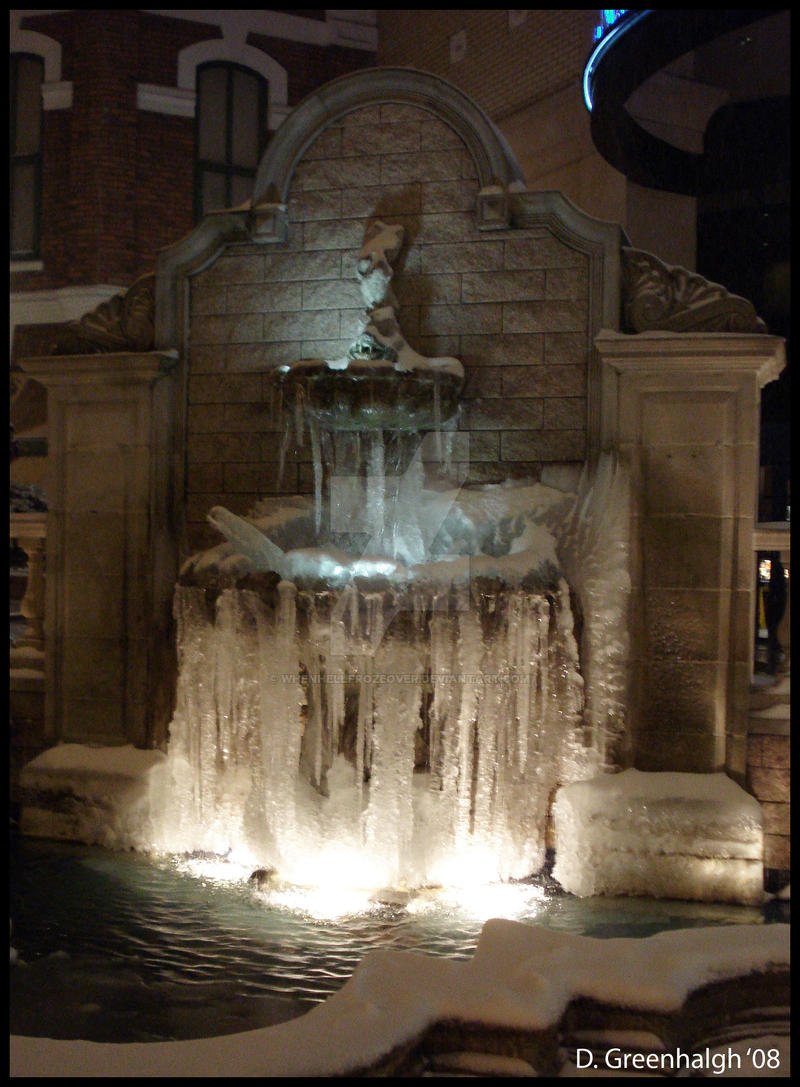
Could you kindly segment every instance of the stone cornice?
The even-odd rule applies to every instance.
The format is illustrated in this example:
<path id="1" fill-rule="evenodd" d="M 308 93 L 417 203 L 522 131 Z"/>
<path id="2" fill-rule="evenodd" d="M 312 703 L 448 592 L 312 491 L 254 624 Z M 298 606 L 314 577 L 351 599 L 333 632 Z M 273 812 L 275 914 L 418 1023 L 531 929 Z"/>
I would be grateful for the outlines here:
<path id="1" fill-rule="evenodd" d="M 620 373 L 630 370 L 667 372 L 672 361 L 682 364 L 690 363 L 695 370 L 720 370 L 720 361 L 724 360 L 725 371 L 729 373 L 755 372 L 761 386 L 777 379 L 786 365 L 785 342 L 782 338 L 764 333 L 686 332 L 649 331 L 637 334 L 628 334 L 603 330 L 595 339 L 595 346 L 603 361 Z"/>
<path id="2" fill-rule="evenodd" d="M 138 380 L 149 384 L 176 367 L 177 359 L 174 353 L 130 351 L 101 354 L 79 354 L 59 356 L 34 356 L 18 360 L 23 372 L 47 387 L 93 384 L 100 380 L 106 382 L 116 379 L 125 384 Z"/>

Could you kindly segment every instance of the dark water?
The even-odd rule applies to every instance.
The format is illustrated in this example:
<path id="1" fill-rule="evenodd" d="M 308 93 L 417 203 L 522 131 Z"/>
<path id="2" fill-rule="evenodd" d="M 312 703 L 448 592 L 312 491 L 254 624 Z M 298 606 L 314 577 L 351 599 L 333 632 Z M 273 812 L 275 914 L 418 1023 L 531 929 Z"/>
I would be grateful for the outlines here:
<path id="1" fill-rule="evenodd" d="M 485 917 L 503 915 L 501 910 L 477 916 L 454 904 L 416 915 L 400 905 L 376 905 L 370 912 L 318 921 L 301 910 L 270 906 L 246 879 L 233 884 L 185 874 L 174 862 L 74 845 L 16 839 L 11 843 L 11 944 L 20 958 L 11 971 L 11 1031 L 16 1034 L 122 1042 L 198 1037 L 247 1030 L 296 1017 L 341 987 L 367 952 L 376 947 L 413 950 L 462 959 L 472 956 Z M 640 899 L 580 899 L 561 894 L 537 900 L 535 888 L 522 887 L 519 892 L 532 900 L 514 919 L 598 937 L 645 936 L 669 928 L 738 923 L 757 924 L 788 920 L 788 908 L 773 902 L 763 909 Z"/>

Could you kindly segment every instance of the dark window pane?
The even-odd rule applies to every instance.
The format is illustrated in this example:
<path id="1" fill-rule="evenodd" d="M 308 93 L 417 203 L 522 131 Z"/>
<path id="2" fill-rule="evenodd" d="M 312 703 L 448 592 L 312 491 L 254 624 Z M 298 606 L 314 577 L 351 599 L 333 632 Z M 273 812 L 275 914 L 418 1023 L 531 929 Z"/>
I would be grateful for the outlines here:
<path id="1" fill-rule="evenodd" d="M 202 175 L 201 184 L 201 213 L 205 214 L 211 211 L 222 209 L 228 206 L 226 190 L 226 179 L 225 174 L 217 171 L 205 170 Z"/>
<path id="2" fill-rule="evenodd" d="M 254 177 L 250 175 L 244 176 L 235 173 L 232 178 L 232 206 L 238 206 L 251 199 L 254 181 Z"/>
<path id="3" fill-rule="evenodd" d="M 31 162 L 15 163 L 12 172 L 11 244 L 11 254 L 27 254 L 33 252 L 35 240 L 36 164 Z"/>
<path id="4" fill-rule="evenodd" d="M 17 64 L 15 154 L 24 155 L 35 154 L 39 151 L 41 123 L 41 85 L 43 70 L 43 62 L 34 57 L 18 56 Z"/>
<path id="5" fill-rule="evenodd" d="M 201 69 L 198 75 L 198 98 L 197 109 L 199 122 L 198 129 L 198 154 L 200 158 L 224 164 L 226 160 L 227 72 L 225 67 L 214 66 Z"/>
<path id="6" fill-rule="evenodd" d="M 259 146 L 259 86 L 257 77 L 236 69 L 233 74 L 232 147 L 232 165 L 255 168 L 258 164 Z"/>
<path id="7" fill-rule="evenodd" d="M 195 183 L 195 214 L 197 219 L 210 211 L 242 205 L 250 199 L 260 156 L 266 144 L 266 121 L 267 83 L 260 75 L 232 64 L 214 63 L 198 68 L 197 85 Z"/>

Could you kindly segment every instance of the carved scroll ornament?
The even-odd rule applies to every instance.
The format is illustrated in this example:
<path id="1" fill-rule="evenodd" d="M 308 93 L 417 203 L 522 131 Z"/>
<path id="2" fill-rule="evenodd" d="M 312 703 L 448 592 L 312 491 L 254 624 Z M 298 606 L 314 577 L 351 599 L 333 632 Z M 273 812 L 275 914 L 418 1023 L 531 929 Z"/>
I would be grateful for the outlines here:
<path id="1" fill-rule="evenodd" d="M 125 351 L 136 352 L 150 351 L 154 348 L 155 276 L 151 273 L 138 278 L 127 290 L 116 295 L 79 319 L 68 324 L 53 345 L 52 353 L 57 355 L 121 352 Z"/>
<path id="2" fill-rule="evenodd" d="M 681 267 L 667 265 L 648 252 L 622 247 L 623 322 L 625 331 L 633 333 L 656 330 L 683 332 L 693 331 L 768 332 L 765 323 L 758 317 L 752 304 L 746 299 L 728 292 L 725 288 Z"/>

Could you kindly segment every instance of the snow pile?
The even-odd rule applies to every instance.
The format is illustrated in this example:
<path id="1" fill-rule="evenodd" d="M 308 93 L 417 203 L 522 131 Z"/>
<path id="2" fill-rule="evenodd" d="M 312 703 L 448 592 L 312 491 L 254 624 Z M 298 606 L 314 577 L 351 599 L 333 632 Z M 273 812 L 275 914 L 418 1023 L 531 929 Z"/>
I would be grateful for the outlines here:
<path id="1" fill-rule="evenodd" d="M 562 786 L 553 805 L 556 845 L 555 877 L 567 891 L 582 896 L 602 894 L 640 894 L 657 897 L 758 904 L 763 900 L 763 839 L 762 816 L 758 802 L 724 774 L 646 773 L 632 769 Z"/>
<path id="2" fill-rule="evenodd" d="M 159 782 L 166 766 L 166 756 L 158 751 L 136 749 L 132 746 L 99 747 L 77 744 L 60 744 L 44 752 L 24 767 L 19 779 L 25 797 L 21 814 L 21 832 L 29 836 L 71 840 L 113 848 L 148 848 L 153 836 L 153 797 L 164 791 Z"/>
<path id="3" fill-rule="evenodd" d="M 473 960 L 461 962 L 404 951 L 378 949 L 368 954 L 342 989 L 305 1016 L 266 1029 L 222 1037 L 159 1043 L 110 1044 L 11 1037 L 11 1075 L 196 1076 L 327 1076 L 363 1069 L 403 1046 L 411 1045 L 428 1026 L 443 1020 L 536 1031 L 557 1025 L 571 1001 L 584 996 L 629 1009 L 667 1013 L 679 1010 L 691 992 L 709 983 L 789 965 L 789 925 L 727 926 L 662 932 L 647 938 L 598 939 L 502 920 L 491 920 L 485 925 Z"/>

